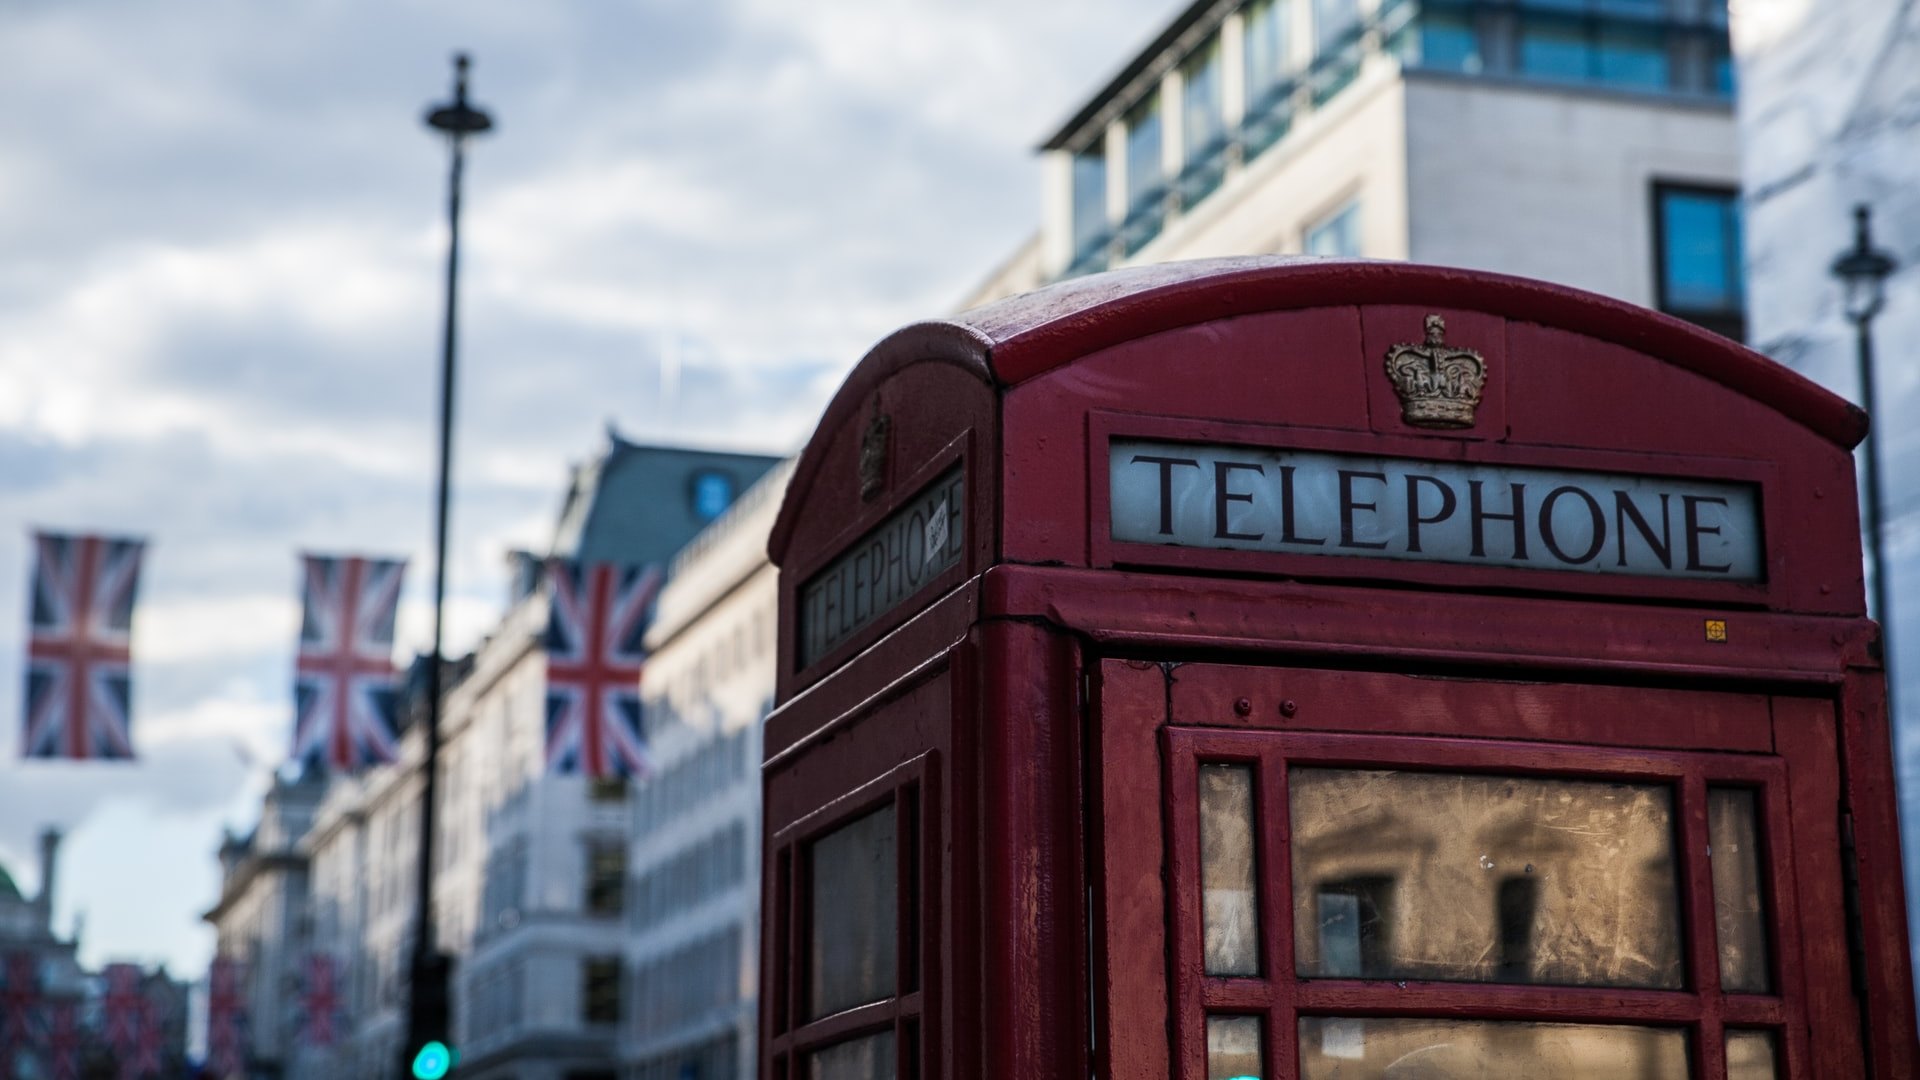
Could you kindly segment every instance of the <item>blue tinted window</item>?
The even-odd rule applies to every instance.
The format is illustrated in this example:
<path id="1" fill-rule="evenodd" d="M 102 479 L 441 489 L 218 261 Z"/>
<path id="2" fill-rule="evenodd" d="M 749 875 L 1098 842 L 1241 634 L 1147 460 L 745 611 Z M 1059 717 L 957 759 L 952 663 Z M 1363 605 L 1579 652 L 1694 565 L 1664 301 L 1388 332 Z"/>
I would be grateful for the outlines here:
<path id="1" fill-rule="evenodd" d="M 1662 307 L 1670 312 L 1689 313 L 1740 312 L 1744 305 L 1741 222 L 1738 197 L 1735 193 L 1663 188 L 1658 195 L 1659 224 L 1662 249 L 1659 253 Z"/>
<path id="2" fill-rule="evenodd" d="M 1218 37 L 1210 40 L 1183 64 L 1184 90 L 1182 116 L 1182 129 L 1185 159 L 1190 166 L 1223 136 L 1224 117 L 1221 52 Z"/>
<path id="3" fill-rule="evenodd" d="M 1261 103 L 1269 92 L 1282 82 L 1289 69 L 1290 23 L 1293 16 L 1293 0 L 1256 0 L 1246 8 L 1244 27 L 1244 59 L 1247 100 L 1252 103 Z"/>
<path id="4" fill-rule="evenodd" d="M 1419 25 L 1419 65 L 1425 68 L 1472 73 L 1480 71 L 1482 67 L 1478 38 L 1472 19 L 1466 15 L 1435 12 L 1423 17 Z"/>
<path id="5" fill-rule="evenodd" d="M 1520 68 L 1524 74 L 1558 81 L 1583 81 L 1589 78 L 1591 69 L 1591 52 L 1584 28 L 1580 23 L 1555 20 L 1533 19 L 1527 21 L 1523 29 L 1520 50 Z"/>
<path id="6" fill-rule="evenodd" d="M 1126 121 L 1126 184 L 1129 207 L 1134 206 L 1159 192 L 1163 179 L 1162 130 L 1159 96 L 1156 92 L 1129 112 Z"/>
<path id="7" fill-rule="evenodd" d="M 1712 86 L 1717 93 L 1730 96 L 1735 93 L 1736 70 L 1728 43 L 1723 41 L 1716 43 L 1712 57 Z"/>
<path id="8" fill-rule="evenodd" d="M 734 496 L 734 483 L 731 477 L 723 473 L 709 471 L 699 473 L 693 478 L 692 489 L 693 504 L 696 516 L 702 521 L 710 521 L 719 516 L 732 503 Z"/>
<path id="9" fill-rule="evenodd" d="M 1336 48 L 1350 32 L 1355 29 L 1359 21 L 1358 0 L 1312 0 L 1314 29 L 1315 52 L 1316 56 Z"/>
<path id="10" fill-rule="evenodd" d="M 1305 238 L 1305 249 L 1307 254 L 1323 256 L 1356 257 L 1360 255 L 1360 225 L 1359 202 L 1349 204 L 1324 220 L 1308 229 Z"/>
<path id="11" fill-rule="evenodd" d="M 1608 84 L 1653 89 L 1665 89 L 1669 83 L 1668 55 L 1663 35 L 1656 31 L 1616 28 L 1601 31 L 1596 54 L 1599 79 Z"/>
<path id="12" fill-rule="evenodd" d="M 1073 242 L 1076 251 L 1105 234 L 1107 227 L 1106 195 L 1107 181 L 1106 157 L 1096 143 L 1096 148 L 1075 154 L 1072 160 L 1072 208 Z"/>

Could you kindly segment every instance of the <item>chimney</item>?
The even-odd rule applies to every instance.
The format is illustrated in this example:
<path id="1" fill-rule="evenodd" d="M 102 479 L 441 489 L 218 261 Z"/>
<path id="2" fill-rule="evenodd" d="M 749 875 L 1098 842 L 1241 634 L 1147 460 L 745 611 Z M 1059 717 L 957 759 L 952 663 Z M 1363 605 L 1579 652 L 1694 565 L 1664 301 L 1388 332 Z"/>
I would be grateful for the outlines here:
<path id="1" fill-rule="evenodd" d="M 53 901 L 56 876 L 56 856 L 61 837 L 60 831 L 54 827 L 48 827 L 40 835 L 40 886 L 34 905 L 37 910 L 40 928 L 51 935 L 54 910 Z"/>

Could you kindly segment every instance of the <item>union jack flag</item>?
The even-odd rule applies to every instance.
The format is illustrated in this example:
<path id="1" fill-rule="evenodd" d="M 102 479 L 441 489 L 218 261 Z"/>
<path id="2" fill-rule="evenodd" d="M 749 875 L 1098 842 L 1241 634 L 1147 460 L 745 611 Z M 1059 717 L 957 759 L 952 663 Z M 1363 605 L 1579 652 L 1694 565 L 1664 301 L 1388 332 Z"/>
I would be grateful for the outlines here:
<path id="1" fill-rule="evenodd" d="M 323 953 L 314 953 L 307 956 L 302 995 L 302 1035 L 309 1046 L 329 1047 L 337 1040 L 337 1028 L 344 1017 L 344 1008 L 339 994 L 334 957 Z"/>
<path id="2" fill-rule="evenodd" d="M 588 567 L 558 558 L 549 562 L 550 616 L 547 637 L 546 758 L 549 769 L 562 773 L 580 773 L 594 779 L 650 773 L 653 766 L 643 736 L 639 688 L 645 657 L 643 641 L 651 609 L 665 576 L 658 566 L 620 567 L 604 562 Z"/>
<path id="3" fill-rule="evenodd" d="M 7 952 L 4 965 L 5 983 L 0 989 L 0 1046 L 25 1046 L 34 1025 L 34 1015 L 40 1007 L 39 967 L 35 955 L 26 949 Z"/>
<path id="4" fill-rule="evenodd" d="M 405 568 L 405 561 L 306 556 L 303 615 L 296 674 L 296 728 L 293 757 L 342 771 L 394 759 L 396 690 L 391 654 L 397 601 Z"/>
<path id="5" fill-rule="evenodd" d="M 207 1066 L 212 1075 L 223 1078 L 241 1075 L 245 1064 L 242 1034 L 244 1023 L 241 969 L 238 961 L 230 957 L 216 956 L 210 968 L 207 1013 Z"/>
<path id="6" fill-rule="evenodd" d="M 119 1055 L 130 1055 L 137 1040 L 144 998 L 141 986 L 142 971 L 138 965 L 129 963 L 112 963 L 104 969 L 105 989 L 102 1002 L 102 1025 L 105 1042 Z"/>
<path id="7" fill-rule="evenodd" d="M 134 756 L 130 735 L 130 631 L 143 543 L 137 540 L 35 533 L 36 564 L 31 591 L 23 758 L 128 759 Z"/>
<path id="8" fill-rule="evenodd" d="M 82 1037 L 79 1022 L 77 1005 L 72 1002 L 63 1002 L 49 1007 L 49 1030 L 48 1049 L 52 1080 L 78 1080 Z"/>

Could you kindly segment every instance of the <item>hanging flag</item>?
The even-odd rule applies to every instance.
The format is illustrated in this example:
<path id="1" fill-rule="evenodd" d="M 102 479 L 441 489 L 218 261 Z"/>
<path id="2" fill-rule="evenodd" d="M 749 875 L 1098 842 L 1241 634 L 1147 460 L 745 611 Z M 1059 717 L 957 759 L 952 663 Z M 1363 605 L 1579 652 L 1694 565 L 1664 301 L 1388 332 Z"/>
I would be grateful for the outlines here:
<path id="1" fill-rule="evenodd" d="M 243 1041 L 244 1011 L 240 963 L 229 956 L 215 956 L 210 969 L 207 1009 L 207 1066 L 213 1077 L 226 1078 L 241 1075 L 245 1064 Z"/>
<path id="2" fill-rule="evenodd" d="M 34 952 L 22 949 L 6 953 L 4 968 L 5 983 L 0 988 L 0 1046 L 26 1046 L 30 1032 L 36 1025 L 36 1014 L 40 1007 L 39 966 Z"/>
<path id="3" fill-rule="evenodd" d="M 35 533 L 36 562 L 31 587 L 23 758 L 128 759 L 134 756 L 130 735 L 130 631 L 143 543 L 137 540 Z"/>
<path id="4" fill-rule="evenodd" d="M 639 688 L 645 657 L 643 639 L 664 575 L 658 566 L 619 567 L 604 562 L 586 568 L 577 563 L 554 559 L 549 565 L 550 615 L 547 639 L 546 758 L 549 769 L 562 773 L 579 773 L 594 779 L 650 773 L 651 765 L 642 730 Z"/>
<path id="5" fill-rule="evenodd" d="M 51 1080 L 79 1080 L 82 1036 L 79 1024 L 78 1007 L 74 1002 L 62 1002 L 49 1007 L 48 1053 L 51 1069 Z"/>
<path id="6" fill-rule="evenodd" d="M 397 602 L 405 567 L 404 561 L 306 556 L 303 615 L 296 672 L 296 728 L 293 757 L 342 772 L 394 759 L 397 693 L 391 656 Z"/>
<path id="7" fill-rule="evenodd" d="M 120 1060 L 119 1080 L 146 1080 L 159 1076 L 162 1070 L 162 1032 L 160 1011 L 154 1002 L 143 998 L 138 1011 L 135 1035 L 131 1048 Z"/>
<path id="8" fill-rule="evenodd" d="M 343 1016 L 343 1005 L 339 996 L 334 959 L 329 954 L 313 953 L 307 957 L 303 982 L 301 1006 L 301 1036 L 310 1047 L 329 1047 L 336 1041 L 338 1028 Z"/>
<path id="9" fill-rule="evenodd" d="M 101 1024 L 104 1041 L 117 1055 L 123 1057 L 132 1053 L 138 1034 L 144 997 L 141 986 L 142 972 L 138 965 L 129 963 L 111 963 L 103 969 L 105 985 L 101 1008 Z"/>

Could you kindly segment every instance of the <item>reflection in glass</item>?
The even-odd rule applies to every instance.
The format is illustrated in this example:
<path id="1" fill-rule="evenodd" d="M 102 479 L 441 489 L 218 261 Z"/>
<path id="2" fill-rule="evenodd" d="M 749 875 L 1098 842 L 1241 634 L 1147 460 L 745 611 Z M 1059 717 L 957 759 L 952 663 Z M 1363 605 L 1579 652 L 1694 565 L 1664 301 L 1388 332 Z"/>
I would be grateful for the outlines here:
<path id="1" fill-rule="evenodd" d="M 835 1044 L 808 1056 L 808 1080 L 894 1080 L 896 1075 L 895 1060 L 895 1038 L 892 1029 Z"/>
<path id="2" fill-rule="evenodd" d="M 823 836 L 811 846 L 810 1020 L 891 996 L 895 992 L 897 949 L 897 894 L 895 810 L 890 804 Z"/>
<path id="3" fill-rule="evenodd" d="M 1671 791 L 1666 785 L 1371 770 L 1296 768 L 1290 772 L 1294 926 L 1298 975 L 1312 977 L 1443 980 L 1679 989 L 1684 982 L 1674 858 Z"/>
<path id="4" fill-rule="evenodd" d="M 1209 1016 L 1206 1023 L 1207 1041 L 1207 1080 L 1259 1080 L 1263 1075 L 1263 1044 L 1261 1019 L 1253 1016 Z"/>
<path id="5" fill-rule="evenodd" d="M 1686 1037 L 1681 1030 L 1619 1026 L 1384 1018 L 1339 1018 L 1301 1017 L 1298 1028 L 1302 1080 L 1367 1080 L 1373 1078 L 1579 1077 L 1583 1080 L 1640 1080 L 1651 1077 L 1676 1080 L 1690 1075 Z"/>
<path id="6" fill-rule="evenodd" d="M 1256 975 L 1260 972 L 1252 768 L 1245 765 L 1202 765 L 1199 770 L 1201 849 L 1205 972 L 1211 975 Z"/>
<path id="7" fill-rule="evenodd" d="M 1726 1055 L 1728 1080 L 1775 1080 L 1778 1075 L 1775 1038 L 1771 1031 L 1759 1030 L 1729 1030 L 1726 1034 Z"/>
<path id="8" fill-rule="evenodd" d="M 1731 992 L 1765 993 L 1770 990 L 1770 970 L 1755 793 L 1752 789 L 1710 788 L 1708 792 L 1709 841 L 1722 989 Z"/>

